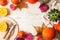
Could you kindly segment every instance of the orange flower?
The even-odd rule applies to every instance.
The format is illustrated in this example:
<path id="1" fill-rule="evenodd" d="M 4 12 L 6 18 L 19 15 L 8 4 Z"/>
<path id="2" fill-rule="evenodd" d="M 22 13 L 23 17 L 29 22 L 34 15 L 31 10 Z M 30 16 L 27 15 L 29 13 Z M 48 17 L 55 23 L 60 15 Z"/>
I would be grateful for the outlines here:
<path id="1" fill-rule="evenodd" d="M 19 31 L 18 34 L 19 39 L 20 38 L 24 38 L 25 36 L 25 32 L 23 31 Z"/>

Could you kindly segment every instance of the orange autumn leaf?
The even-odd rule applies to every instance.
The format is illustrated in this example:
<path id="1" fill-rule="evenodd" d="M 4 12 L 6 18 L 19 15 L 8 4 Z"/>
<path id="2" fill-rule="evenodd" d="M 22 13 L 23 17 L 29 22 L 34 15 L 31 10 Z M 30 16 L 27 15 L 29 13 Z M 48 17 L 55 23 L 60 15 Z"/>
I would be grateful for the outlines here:
<path id="1" fill-rule="evenodd" d="M 43 29 L 47 27 L 44 23 L 43 23 L 41 27 L 39 26 L 34 26 L 35 29 L 37 33 L 36 37 L 37 36 L 43 35 L 42 34 Z"/>
<path id="2" fill-rule="evenodd" d="M 26 0 L 20 0 L 22 1 L 18 4 L 17 5 L 17 6 L 19 9 L 26 8 L 28 7 L 26 3 L 28 1 Z"/>

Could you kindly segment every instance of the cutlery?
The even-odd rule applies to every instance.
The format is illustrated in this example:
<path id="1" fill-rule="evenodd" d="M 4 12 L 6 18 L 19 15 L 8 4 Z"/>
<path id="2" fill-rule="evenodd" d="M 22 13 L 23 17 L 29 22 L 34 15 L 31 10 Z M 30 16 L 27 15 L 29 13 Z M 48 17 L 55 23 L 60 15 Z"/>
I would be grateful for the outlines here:
<path id="1" fill-rule="evenodd" d="M 5 40 L 9 40 L 10 35 L 15 27 L 17 25 L 15 24 L 13 25 L 12 23 L 8 31 L 4 37 Z"/>

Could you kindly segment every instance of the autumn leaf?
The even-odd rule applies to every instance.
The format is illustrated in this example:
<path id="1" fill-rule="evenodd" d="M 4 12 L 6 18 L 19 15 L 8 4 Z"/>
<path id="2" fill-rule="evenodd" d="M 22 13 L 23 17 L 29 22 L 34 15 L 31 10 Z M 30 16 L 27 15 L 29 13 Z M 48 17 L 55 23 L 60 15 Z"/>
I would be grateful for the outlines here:
<path id="1" fill-rule="evenodd" d="M 20 0 L 22 1 L 18 4 L 17 5 L 17 6 L 19 9 L 26 8 L 28 7 L 26 3 L 28 1 L 26 0 Z"/>
<path id="2" fill-rule="evenodd" d="M 41 36 L 42 34 L 43 29 L 47 27 L 44 23 L 43 23 L 41 27 L 39 26 L 34 26 L 35 29 L 37 33 L 36 37 L 37 36 Z"/>
<path id="3" fill-rule="evenodd" d="M 47 26 L 43 23 L 42 25 L 42 29 L 47 28 Z"/>
<path id="4" fill-rule="evenodd" d="M 43 29 L 39 26 L 34 26 L 35 30 L 40 33 L 42 30 Z"/>
<path id="5" fill-rule="evenodd" d="M 36 30 L 37 34 L 36 36 L 40 36 L 42 33 L 42 28 L 39 26 L 34 26 L 35 30 Z"/>

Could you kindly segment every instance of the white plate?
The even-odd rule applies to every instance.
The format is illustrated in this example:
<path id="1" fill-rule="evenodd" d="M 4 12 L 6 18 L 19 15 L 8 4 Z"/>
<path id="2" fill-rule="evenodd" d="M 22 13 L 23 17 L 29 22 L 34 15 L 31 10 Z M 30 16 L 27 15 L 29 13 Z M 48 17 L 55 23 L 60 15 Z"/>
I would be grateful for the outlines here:
<path id="1" fill-rule="evenodd" d="M 16 24 L 16 26 L 14 30 L 14 34 L 11 36 L 9 40 L 14 40 L 16 37 L 19 29 L 17 24 L 16 21 L 11 18 L 7 17 L 1 17 L 0 20 L 4 20 L 9 22 L 13 22 L 11 23 Z M 0 40 L 3 40 L 3 38 L 6 33 L 7 32 L 2 32 L 4 33 L 0 33 Z"/>

